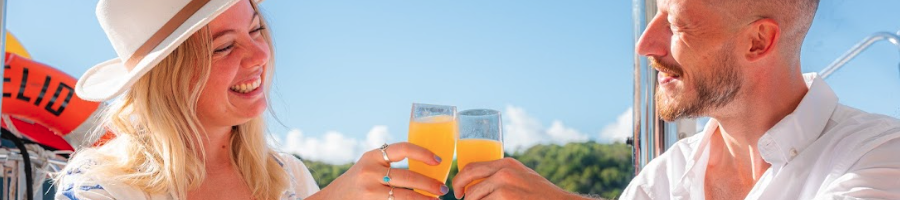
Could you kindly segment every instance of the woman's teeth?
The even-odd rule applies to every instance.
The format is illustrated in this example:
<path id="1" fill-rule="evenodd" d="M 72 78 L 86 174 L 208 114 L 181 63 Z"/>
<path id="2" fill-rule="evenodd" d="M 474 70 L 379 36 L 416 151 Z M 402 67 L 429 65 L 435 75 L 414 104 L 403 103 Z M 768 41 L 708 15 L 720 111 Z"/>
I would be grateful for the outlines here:
<path id="1" fill-rule="evenodd" d="M 259 87 L 261 83 L 261 79 L 257 79 L 254 81 L 249 83 L 245 83 L 232 86 L 231 86 L 230 90 L 231 90 L 238 93 L 248 93 L 255 90 Z"/>

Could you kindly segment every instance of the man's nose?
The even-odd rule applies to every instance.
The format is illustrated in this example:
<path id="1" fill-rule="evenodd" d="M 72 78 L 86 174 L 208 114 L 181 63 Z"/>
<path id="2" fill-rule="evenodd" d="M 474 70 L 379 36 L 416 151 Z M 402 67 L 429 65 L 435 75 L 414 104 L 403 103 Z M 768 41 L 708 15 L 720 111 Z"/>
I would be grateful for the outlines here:
<path id="1" fill-rule="evenodd" d="M 669 50 L 669 46 L 672 34 L 672 32 L 665 17 L 658 13 L 650 22 L 638 41 L 635 48 L 636 52 L 640 55 L 651 57 L 659 57 L 666 56 Z"/>

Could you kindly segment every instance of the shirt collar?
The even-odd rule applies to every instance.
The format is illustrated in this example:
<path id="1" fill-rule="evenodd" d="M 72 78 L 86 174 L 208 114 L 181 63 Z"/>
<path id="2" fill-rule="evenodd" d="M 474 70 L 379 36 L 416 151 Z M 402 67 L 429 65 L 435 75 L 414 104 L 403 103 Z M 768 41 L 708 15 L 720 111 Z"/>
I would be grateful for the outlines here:
<path id="1" fill-rule="evenodd" d="M 803 75 L 807 86 L 809 89 L 799 104 L 792 113 L 786 116 L 762 136 L 758 142 L 758 147 L 762 158 L 767 162 L 774 165 L 787 163 L 802 151 L 820 136 L 838 103 L 838 98 L 827 84 L 815 73 L 808 73 Z"/>
<path id="2" fill-rule="evenodd" d="M 709 151 L 707 147 L 709 143 L 712 134 L 718 127 L 718 122 L 714 119 L 710 119 L 705 126 L 702 132 L 702 138 L 693 137 L 685 138 L 688 140 L 695 139 L 699 139 L 700 141 L 696 143 L 698 145 L 693 148 L 690 154 L 690 159 L 686 159 L 686 169 L 679 179 L 679 182 L 682 188 L 676 192 L 682 195 L 688 195 L 693 192 L 691 188 L 699 188 L 697 187 L 689 187 L 697 180 L 704 180 L 701 177 L 705 176 L 706 163 Z M 689 143 L 693 143 L 693 141 L 689 141 Z"/>
<path id="3" fill-rule="evenodd" d="M 820 136 L 837 105 L 838 98 L 827 84 L 815 73 L 803 74 L 808 90 L 800 103 L 791 114 L 786 116 L 762 136 L 758 142 L 758 148 L 763 159 L 770 164 L 777 165 L 787 163 L 802 151 Z M 682 187 L 672 191 L 683 196 L 688 196 L 692 193 L 703 193 L 698 189 L 703 187 L 690 187 L 691 185 L 702 184 L 705 174 L 709 151 L 708 144 L 712 135 L 719 126 L 717 119 L 711 119 L 700 134 L 704 134 L 700 138 L 690 137 L 685 139 L 699 139 L 690 154 L 690 159 L 686 160 L 686 169 L 678 181 Z"/>

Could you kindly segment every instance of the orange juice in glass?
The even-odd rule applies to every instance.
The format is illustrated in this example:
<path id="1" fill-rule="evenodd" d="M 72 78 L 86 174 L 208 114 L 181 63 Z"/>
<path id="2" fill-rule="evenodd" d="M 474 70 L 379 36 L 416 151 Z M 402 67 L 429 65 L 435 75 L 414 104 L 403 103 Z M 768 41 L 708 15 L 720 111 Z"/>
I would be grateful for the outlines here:
<path id="1" fill-rule="evenodd" d="M 461 170 L 466 167 L 470 163 L 497 160 L 503 158 L 503 151 L 502 144 L 500 141 L 485 139 L 480 139 L 468 138 L 466 139 L 460 139 L 457 144 L 457 159 L 458 169 Z"/>
<path id="2" fill-rule="evenodd" d="M 456 110 L 456 106 L 449 106 L 422 104 L 414 103 L 411 114 L 408 139 L 410 143 L 420 146 L 429 150 L 436 154 L 444 160 L 442 163 L 436 166 L 431 166 L 419 161 L 413 160 L 409 160 L 409 170 L 419 173 L 439 181 L 445 183 L 448 177 L 458 138 L 458 131 Z M 415 190 L 424 195 L 434 197 L 438 196 L 425 191 Z"/>
<path id="3" fill-rule="evenodd" d="M 458 170 L 462 171 L 470 163 L 497 160 L 503 158 L 502 132 L 501 117 L 499 112 L 495 110 L 485 109 L 474 109 L 463 111 L 459 113 L 459 125 L 460 139 L 457 145 L 457 158 Z M 465 187 L 467 187 L 482 181 L 477 179 Z"/>

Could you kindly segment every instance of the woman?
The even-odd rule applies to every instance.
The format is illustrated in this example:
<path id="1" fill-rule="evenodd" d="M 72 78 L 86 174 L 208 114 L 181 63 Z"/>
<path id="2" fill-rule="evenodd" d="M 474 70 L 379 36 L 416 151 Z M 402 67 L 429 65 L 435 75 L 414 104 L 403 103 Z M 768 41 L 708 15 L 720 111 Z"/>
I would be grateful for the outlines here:
<path id="1" fill-rule="evenodd" d="M 305 165 L 293 156 L 277 153 L 266 145 L 263 113 L 267 104 L 267 94 L 273 71 L 272 40 L 255 2 L 250 0 L 158 0 L 150 1 L 100 0 L 97 11 L 98 19 L 120 57 L 94 66 L 76 83 L 76 92 L 82 98 L 95 101 L 105 101 L 117 97 L 104 113 L 97 135 L 110 131 L 116 137 L 102 146 L 79 150 L 58 178 L 57 199 L 359 199 L 430 199 L 406 188 L 415 188 L 443 195 L 449 190 L 442 183 L 419 174 L 400 169 L 390 169 L 390 163 L 409 158 L 436 165 L 442 160 L 426 149 L 406 143 L 398 143 L 367 152 L 351 169 L 320 191 Z"/>

